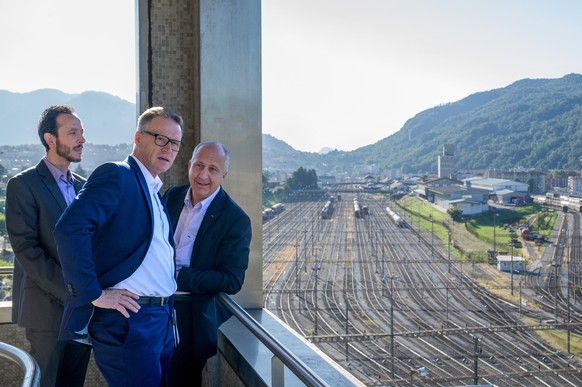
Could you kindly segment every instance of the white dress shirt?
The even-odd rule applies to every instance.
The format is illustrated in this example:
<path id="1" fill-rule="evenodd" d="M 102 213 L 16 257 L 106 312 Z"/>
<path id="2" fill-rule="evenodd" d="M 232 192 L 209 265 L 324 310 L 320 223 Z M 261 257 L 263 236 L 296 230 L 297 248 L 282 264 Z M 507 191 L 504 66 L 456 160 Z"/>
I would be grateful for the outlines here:
<path id="1" fill-rule="evenodd" d="M 178 271 L 183 267 L 189 267 L 193 248 L 197 233 L 207 210 L 210 204 L 217 194 L 220 188 L 219 186 L 210 196 L 195 205 L 191 203 L 191 187 L 188 191 L 184 200 L 184 206 L 181 212 L 177 226 L 174 234 L 174 238 L 176 249 L 176 270 Z"/>
<path id="2" fill-rule="evenodd" d="M 142 263 L 132 275 L 114 286 L 112 288 L 122 289 L 126 289 L 140 296 L 145 296 L 166 297 L 171 295 L 177 290 L 177 284 L 175 279 L 174 250 L 169 241 L 170 225 L 158 192 L 162 185 L 162 180 L 158 177 L 154 178 L 147 169 L 137 158 L 133 157 L 139 166 L 148 186 L 148 194 L 151 199 L 153 210 L 153 234 L 150 246 Z M 145 225 L 134 225 L 138 227 L 142 227 Z"/>

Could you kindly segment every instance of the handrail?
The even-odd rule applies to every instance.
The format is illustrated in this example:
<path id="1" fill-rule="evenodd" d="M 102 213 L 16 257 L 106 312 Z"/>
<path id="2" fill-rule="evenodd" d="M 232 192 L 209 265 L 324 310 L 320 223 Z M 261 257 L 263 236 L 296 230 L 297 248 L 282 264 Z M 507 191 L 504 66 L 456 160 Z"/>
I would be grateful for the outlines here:
<path id="1" fill-rule="evenodd" d="M 13 266 L 0 266 L 0 275 L 5 275 L 12 276 L 13 274 Z M 6 292 L 5 285 L 6 285 L 0 278 L 0 301 L 3 301 L 5 297 L 1 295 Z M 12 291 L 8 288 L 9 289 L 7 291 L 9 295 Z"/>
<path id="2" fill-rule="evenodd" d="M 37 387 L 40 382 L 40 369 L 35 359 L 25 351 L 19 348 L 3 342 L 0 342 L 0 358 L 4 358 L 18 364 L 24 373 L 22 381 L 22 387 Z M 13 266 L 0 266 L 0 275 L 9 275 L 13 273 Z"/>
<path id="3" fill-rule="evenodd" d="M 12 274 L 13 272 L 13 267 L 11 266 L 0 266 L 0 275 Z"/>
<path id="4" fill-rule="evenodd" d="M 216 297 L 220 302 L 272 352 L 292 372 L 303 382 L 309 386 L 329 386 L 325 382 L 299 359 L 294 355 L 274 337 L 260 324 L 233 300 L 230 296 L 221 292 Z"/>
<path id="5" fill-rule="evenodd" d="M 35 387 L 39 385 L 40 379 L 40 369 L 35 359 L 26 352 L 18 348 L 0 341 L 0 357 L 7 359 L 18 364 L 24 372 L 22 387 Z"/>
<path id="6" fill-rule="evenodd" d="M 303 382 L 309 386 L 319 387 L 330 386 L 322 379 L 310 368 L 284 346 L 248 313 L 242 308 L 228 295 L 224 293 L 219 293 L 216 297 L 221 304 L 227 308 L 236 318 L 268 348 L 273 354 L 281 362 Z M 39 367 L 34 358 L 24 351 L 20 349 L 4 343 L 0 342 L 0 356 L 18 363 L 25 373 L 22 386 L 25 387 L 35 387 L 39 385 L 40 375 Z M 8 267 L 6 273 L 0 269 L 0 274 L 11 274 L 12 272 L 12 267 Z M 277 373 L 276 369 L 271 371 L 273 374 Z"/>

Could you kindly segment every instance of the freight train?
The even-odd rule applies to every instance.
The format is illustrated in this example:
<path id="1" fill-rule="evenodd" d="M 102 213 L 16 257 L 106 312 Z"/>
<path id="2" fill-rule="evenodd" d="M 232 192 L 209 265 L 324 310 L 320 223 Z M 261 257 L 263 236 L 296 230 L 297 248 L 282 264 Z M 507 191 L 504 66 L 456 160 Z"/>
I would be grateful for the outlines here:
<path id="1" fill-rule="evenodd" d="M 262 212 L 262 217 L 263 221 L 266 221 L 272 218 L 276 215 L 280 213 L 285 209 L 285 205 L 281 203 L 277 203 L 271 207 L 266 209 Z"/>
<path id="2" fill-rule="evenodd" d="M 364 214 L 360 207 L 360 206 L 359 202 L 357 198 L 354 198 L 353 200 L 354 214 L 355 218 L 363 218 L 364 216 Z"/>
<path id="3" fill-rule="evenodd" d="M 389 216 L 392 220 L 397 226 L 402 227 L 404 226 L 404 222 L 402 218 L 391 209 L 388 207 L 386 207 L 386 210 Z"/>
<path id="4" fill-rule="evenodd" d="M 533 198 L 534 202 L 543 205 L 560 208 L 565 212 L 568 211 L 582 212 L 582 205 L 578 198 L 572 198 L 565 196 L 560 196 L 549 193 L 544 196 L 537 196 Z"/>
<path id="5" fill-rule="evenodd" d="M 321 218 L 324 219 L 331 219 L 333 212 L 333 202 L 332 200 L 328 200 L 321 211 Z"/>

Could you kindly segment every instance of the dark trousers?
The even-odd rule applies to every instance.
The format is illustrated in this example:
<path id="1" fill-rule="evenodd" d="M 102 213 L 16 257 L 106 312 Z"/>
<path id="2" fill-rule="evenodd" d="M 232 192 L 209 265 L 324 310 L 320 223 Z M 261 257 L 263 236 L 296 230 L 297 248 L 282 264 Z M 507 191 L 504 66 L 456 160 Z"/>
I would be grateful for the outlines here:
<path id="1" fill-rule="evenodd" d="M 116 310 L 96 308 L 89 327 L 96 362 L 104 377 L 110 387 L 124 386 L 159 387 L 165 379 L 174 348 L 174 337 L 171 322 L 169 305 L 160 306 L 150 306 L 142 305 L 140 310 L 136 313 L 129 312 L 131 317 L 126 318 Z"/>
<path id="2" fill-rule="evenodd" d="M 194 355 L 193 340 L 193 335 L 194 323 L 192 319 L 191 301 L 180 301 L 176 298 L 174 306 L 178 319 L 178 329 L 180 340 L 178 347 L 175 349 L 168 374 L 166 387 L 197 387 L 202 386 L 202 373 L 207 360 L 196 360 Z"/>
<path id="3" fill-rule="evenodd" d="M 40 386 L 45 387 L 65 386 L 82 387 L 84 384 L 91 351 L 91 347 L 87 345 L 78 343 L 57 341 L 59 331 L 42 330 L 30 328 L 26 328 L 26 336 L 31 346 L 30 353 L 35 359 L 39 365 L 41 371 Z"/>

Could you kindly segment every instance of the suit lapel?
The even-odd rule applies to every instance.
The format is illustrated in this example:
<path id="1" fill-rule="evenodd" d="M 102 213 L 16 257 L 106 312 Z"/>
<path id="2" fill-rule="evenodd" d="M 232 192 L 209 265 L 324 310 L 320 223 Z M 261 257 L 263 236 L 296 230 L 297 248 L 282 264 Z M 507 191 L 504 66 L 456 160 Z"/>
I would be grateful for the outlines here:
<path id="1" fill-rule="evenodd" d="M 152 220 L 152 228 L 153 226 L 153 221 L 154 217 L 153 210 L 153 202 L 152 204 L 149 188 L 145 179 L 138 164 L 132 157 L 127 157 L 126 161 L 136 175 L 143 192 L 147 200 L 148 206 L 150 211 L 150 215 Z"/>
<path id="2" fill-rule="evenodd" d="M 184 201 L 188 192 L 190 185 L 184 185 L 178 192 L 177 197 L 181 198 L 180 202 L 178 203 L 175 202 L 167 204 L 169 215 L 172 221 L 173 230 L 176 230 L 177 225 L 182 211 L 184 207 Z"/>
<path id="3" fill-rule="evenodd" d="M 225 194 L 221 186 L 220 190 L 210 204 L 208 209 L 205 214 L 198 231 L 196 237 L 192 251 L 191 260 L 190 266 L 193 267 L 201 245 L 206 239 L 205 235 L 206 231 L 219 217 L 222 211 L 223 205 L 224 207 Z"/>
<path id="4" fill-rule="evenodd" d="M 62 213 L 66 209 L 67 205 L 62 193 L 59 188 L 58 185 L 50 171 L 42 159 L 37 166 L 37 171 L 42 178 L 42 182 L 46 187 L 49 192 L 53 197 L 57 203 Z"/>

